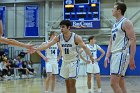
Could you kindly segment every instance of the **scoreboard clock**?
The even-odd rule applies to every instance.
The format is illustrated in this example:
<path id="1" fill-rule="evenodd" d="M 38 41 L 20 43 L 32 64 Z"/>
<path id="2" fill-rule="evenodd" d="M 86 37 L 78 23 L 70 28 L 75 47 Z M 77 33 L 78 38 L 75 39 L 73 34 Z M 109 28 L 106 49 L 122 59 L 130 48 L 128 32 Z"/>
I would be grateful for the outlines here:
<path id="1" fill-rule="evenodd" d="M 73 28 L 74 27 L 81 27 L 93 29 L 99 29 L 100 27 L 100 0 L 64 0 L 64 20 L 71 20 Z"/>

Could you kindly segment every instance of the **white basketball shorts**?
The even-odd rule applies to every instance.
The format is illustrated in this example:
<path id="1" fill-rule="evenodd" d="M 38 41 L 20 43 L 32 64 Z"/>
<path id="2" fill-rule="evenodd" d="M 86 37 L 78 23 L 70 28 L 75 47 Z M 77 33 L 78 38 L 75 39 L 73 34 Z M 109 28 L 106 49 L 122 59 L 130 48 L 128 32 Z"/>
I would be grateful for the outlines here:
<path id="1" fill-rule="evenodd" d="M 87 64 L 87 73 L 90 73 L 93 74 L 91 73 L 95 74 L 99 74 L 100 73 L 100 69 L 98 63 L 98 62 L 93 63 L 95 64 L 89 63 L 91 64 Z"/>
<path id="2" fill-rule="evenodd" d="M 67 62 L 64 62 L 63 60 L 60 72 L 60 76 L 61 76 L 66 79 L 71 78 L 77 78 L 77 77 L 79 70 L 79 61 L 69 62 L 71 63 Z"/>
<path id="3" fill-rule="evenodd" d="M 114 74 L 118 75 L 125 76 L 125 73 L 128 67 L 129 61 L 129 54 L 127 53 L 128 54 L 120 52 L 117 52 L 113 54 L 112 55 L 110 63 L 110 74 Z"/>

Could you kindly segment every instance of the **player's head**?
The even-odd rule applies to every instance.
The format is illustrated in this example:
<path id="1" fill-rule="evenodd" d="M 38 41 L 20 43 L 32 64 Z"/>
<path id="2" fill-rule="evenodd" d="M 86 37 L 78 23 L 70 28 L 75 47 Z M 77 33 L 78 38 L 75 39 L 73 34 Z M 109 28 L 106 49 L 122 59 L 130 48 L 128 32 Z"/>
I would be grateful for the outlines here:
<path id="1" fill-rule="evenodd" d="M 96 41 L 94 36 L 90 36 L 88 39 L 89 43 L 94 44 Z"/>
<path id="2" fill-rule="evenodd" d="M 124 15 L 127 8 L 125 3 L 123 2 L 119 2 L 121 1 L 117 2 L 114 4 L 114 7 L 112 11 L 113 12 L 113 16 L 117 16 L 119 14 Z"/>
<path id="3" fill-rule="evenodd" d="M 51 31 L 50 34 L 49 40 L 54 38 L 57 34 L 55 31 Z"/>
<path id="4" fill-rule="evenodd" d="M 69 20 L 62 20 L 60 23 L 60 27 L 61 31 L 63 34 L 68 31 L 70 31 L 71 23 Z"/>

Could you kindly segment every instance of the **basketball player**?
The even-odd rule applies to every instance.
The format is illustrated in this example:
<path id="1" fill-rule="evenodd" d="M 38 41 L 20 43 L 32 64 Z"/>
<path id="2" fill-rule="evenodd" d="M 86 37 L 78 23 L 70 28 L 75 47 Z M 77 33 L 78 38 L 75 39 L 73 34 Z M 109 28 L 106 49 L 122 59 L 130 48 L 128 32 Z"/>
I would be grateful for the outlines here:
<path id="1" fill-rule="evenodd" d="M 96 79 L 98 88 L 97 92 L 98 90 L 98 93 L 101 93 L 101 86 L 100 73 L 100 69 L 98 63 L 105 54 L 105 52 L 99 45 L 95 44 L 96 40 L 95 40 L 94 36 L 91 36 L 88 38 L 89 44 L 87 44 L 87 46 L 90 50 L 94 59 L 94 63 L 93 65 L 91 61 L 89 61 L 89 57 L 84 58 L 81 54 L 80 56 L 81 58 L 84 62 L 87 62 L 87 74 L 88 78 L 87 79 L 87 83 L 89 91 L 89 93 L 91 93 L 92 89 L 91 91 L 91 82 L 92 74 L 95 74 L 96 75 Z M 100 57 L 97 58 L 97 53 L 98 49 L 101 53 Z M 80 52 L 80 54 L 84 51 L 82 49 Z"/>
<path id="2" fill-rule="evenodd" d="M 76 88 L 75 83 L 76 85 L 76 80 L 78 72 L 77 73 L 78 69 L 78 66 L 79 54 L 77 50 L 78 45 L 80 45 L 86 53 L 90 58 L 93 63 L 94 63 L 94 60 L 89 49 L 88 49 L 80 36 L 72 32 L 70 32 L 71 22 L 68 20 L 62 20 L 60 23 L 61 34 L 53 39 L 53 40 L 46 45 L 42 46 L 38 48 L 37 49 L 37 50 L 41 50 L 49 48 L 49 47 L 58 42 L 60 42 L 62 49 L 62 54 L 63 60 L 61 68 L 60 75 L 64 78 L 65 78 L 66 85 L 66 89 L 67 93 L 76 93 Z"/>
<path id="3" fill-rule="evenodd" d="M 25 44 L 21 42 L 11 39 L 8 39 L 2 36 L 3 34 L 2 21 L 0 17 L 0 42 L 3 43 L 12 45 L 22 47 L 29 49 L 32 49 L 32 47 L 34 45 L 30 44 Z"/>
<path id="4" fill-rule="evenodd" d="M 109 45 L 104 64 L 105 67 L 107 67 L 107 61 L 108 61 L 111 54 L 112 54 L 110 66 L 111 80 L 111 86 L 114 92 L 115 93 L 127 93 L 125 84 L 125 80 L 124 78 L 126 70 L 129 64 L 131 70 L 133 70 L 136 68 L 135 64 L 134 59 L 136 48 L 136 39 L 134 31 L 132 22 L 128 19 L 124 17 L 124 16 L 126 9 L 126 4 L 122 2 L 116 2 L 112 11 L 113 16 L 116 18 L 116 22 L 113 26 L 111 36 Z M 129 46 L 130 48 L 130 55 L 129 52 Z"/>
<path id="5" fill-rule="evenodd" d="M 46 82 L 46 91 L 44 92 L 48 93 L 48 89 L 50 85 L 51 85 L 51 92 L 54 93 L 55 83 L 55 75 L 58 74 L 58 63 L 57 63 L 61 57 L 62 53 L 62 50 L 59 43 L 55 43 L 57 44 L 52 45 L 50 48 L 46 49 L 46 57 L 39 51 L 36 52 L 46 61 L 46 71 L 47 75 Z M 56 32 L 52 31 L 50 34 L 50 36 L 49 41 L 42 44 L 43 45 L 47 44 L 49 42 L 54 39 L 55 36 L 56 38 Z M 57 55 L 58 53 L 57 54 L 58 49 L 58 47 L 60 51 L 60 55 L 59 56 Z M 50 83 L 49 85 L 50 81 L 51 79 L 51 84 Z"/>

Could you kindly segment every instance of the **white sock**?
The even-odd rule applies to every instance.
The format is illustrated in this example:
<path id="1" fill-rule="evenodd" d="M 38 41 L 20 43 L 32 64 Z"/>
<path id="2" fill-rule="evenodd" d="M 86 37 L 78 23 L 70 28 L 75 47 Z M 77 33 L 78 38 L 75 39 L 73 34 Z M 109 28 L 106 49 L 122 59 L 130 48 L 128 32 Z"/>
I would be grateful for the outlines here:
<path id="1" fill-rule="evenodd" d="M 100 93 L 101 92 L 101 88 L 98 88 L 98 92 Z"/>
<path id="2" fill-rule="evenodd" d="M 91 90 L 93 89 L 88 89 L 89 92 L 93 91 Z"/>

